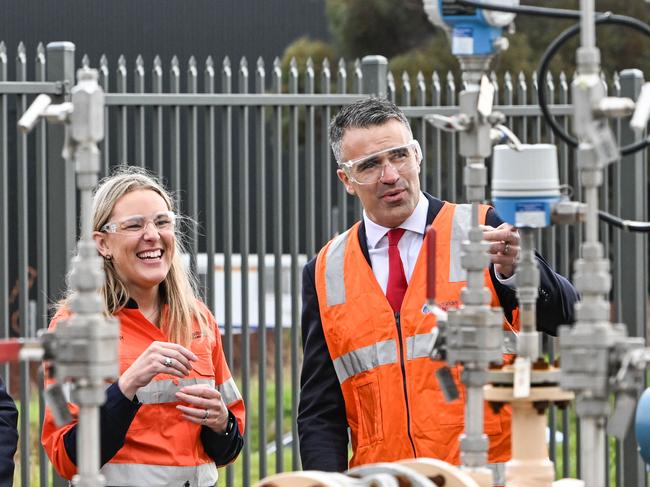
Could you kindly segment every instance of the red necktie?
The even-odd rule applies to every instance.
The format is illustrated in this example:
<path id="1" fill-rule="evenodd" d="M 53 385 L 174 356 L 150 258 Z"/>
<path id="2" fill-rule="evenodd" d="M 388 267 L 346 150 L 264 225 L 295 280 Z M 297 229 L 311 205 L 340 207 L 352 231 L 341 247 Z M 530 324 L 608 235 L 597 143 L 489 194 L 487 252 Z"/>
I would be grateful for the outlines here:
<path id="1" fill-rule="evenodd" d="M 389 249 L 388 247 L 389 263 L 389 269 L 388 282 L 386 290 L 386 296 L 394 312 L 398 312 L 400 309 L 408 286 L 398 246 L 398 243 L 406 230 L 402 228 L 388 230 Z"/>

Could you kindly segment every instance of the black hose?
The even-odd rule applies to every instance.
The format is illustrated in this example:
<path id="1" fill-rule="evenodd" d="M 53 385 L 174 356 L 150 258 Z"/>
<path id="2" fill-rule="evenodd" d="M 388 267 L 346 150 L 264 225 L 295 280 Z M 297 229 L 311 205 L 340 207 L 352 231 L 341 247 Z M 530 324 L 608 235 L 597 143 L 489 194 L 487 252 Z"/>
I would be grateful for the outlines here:
<path id="1" fill-rule="evenodd" d="M 576 24 L 562 32 L 548 47 L 543 55 L 538 72 L 538 102 L 543 115 L 555 135 L 573 147 L 578 147 L 578 140 L 566 133 L 563 129 L 555 120 L 549 111 L 544 87 L 549 65 L 553 57 L 566 41 L 580 32 L 580 25 Z M 595 20 L 596 24 L 617 24 L 626 26 L 638 31 L 650 37 L 650 26 L 639 20 L 631 17 L 606 13 L 598 16 Z M 650 144 L 650 137 L 643 140 L 624 147 L 620 149 L 621 155 L 628 155 L 646 147 Z"/>
<path id="2" fill-rule="evenodd" d="M 580 18 L 580 12 L 575 10 L 530 6 L 520 6 L 512 7 L 495 4 L 489 2 L 485 2 L 472 0 L 455 0 L 455 3 L 461 5 L 482 8 L 487 10 L 491 10 L 528 15 L 544 16 L 558 18 L 575 19 Z"/>
<path id="3" fill-rule="evenodd" d="M 636 221 L 624 220 L 601 210 L 599 210 L 599 218 L 605 222 L 611 225 L 624 230 L 633 232 L 650 233 L 650 222 L 640 222 Z"/>
<path id="4" fill-rule="evenodd" d="M 578 147 L 578 141 L 564 130 L 555 120 L 548 109 L 545 90 L 545 80 L 550 62 L 552 58 L 567 40 L 576 35 L 580 30 L 580 24 L 576 24 L 562 32 L 549 46 L 542 57 L 541 63 L 537 73 L 538 79 L 537 85 L 539 105 L 543 115 L 555 135 L 572 147 Z M 580 11 L 544 7 L 526 6 L 509 7 L 482 1 L 468 0 L 455 0 L 456 4 L 498 11 L 532 15 L 574 19 L 582 17 Z M 626 26 L 638 31 L 650 37 L 650 26 L 640 20 L 627 16 L 613 14 L 609 12 L 603 13 L 596 12 L 595 24 L 616 24 Z M 620 149 L 621 156 L 630 155 L 650 145 L 650 137 L 643 140 L 625 146 Z"/>

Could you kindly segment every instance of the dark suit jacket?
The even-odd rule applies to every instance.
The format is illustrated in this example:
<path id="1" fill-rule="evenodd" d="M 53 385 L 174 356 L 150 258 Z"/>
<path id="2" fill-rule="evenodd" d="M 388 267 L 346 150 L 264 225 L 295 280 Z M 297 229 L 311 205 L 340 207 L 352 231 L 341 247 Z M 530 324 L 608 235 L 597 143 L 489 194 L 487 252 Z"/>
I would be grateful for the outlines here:
<path id="1" fill-rule="evenodd" d="M 0 487 L 7 487 L 13 485 L 14 457 L 17 447 L 18 436 L 17 427 L 18 413 L 14 402 L 7 392 L 4 383 L 0 377 Z"/>
<path id="2" fill-rule="evenodd" d="M 315 257 L 304 267 L 302 285 L 302 336 L 304 353 L 301 380 L 300 400 L 297 420 L 300 443 L 300 451 L 303 470 L 344 471 L 348 466 L 348 439 L 347 422 L 343 397 L 324 336 L 315 286 Z M 556 336 L 558 325 L 574 323 L 574 305 L 578 298 L 576 290 L 568 280 L 553 271 L 541 256 L 537 255 L 540 273 L 540 290 L 537 305 L 537 318 L 538 330 Z M 517 307 L 516 291 L 498 282 L 492 265 L 490 271 L 493 283 L 506 317 L 510 318 L 513 310 Z M 442 201 L 425 194 L 429 202 L 427 225 L 432 222 L 443 205 Z M 359 239 L 366 259 L 370 265 L 365 229 L 362 221 L 359 231 Z M 486 215 L 486 224 L 496 227 L 503 222 L 491 208 Z"/>

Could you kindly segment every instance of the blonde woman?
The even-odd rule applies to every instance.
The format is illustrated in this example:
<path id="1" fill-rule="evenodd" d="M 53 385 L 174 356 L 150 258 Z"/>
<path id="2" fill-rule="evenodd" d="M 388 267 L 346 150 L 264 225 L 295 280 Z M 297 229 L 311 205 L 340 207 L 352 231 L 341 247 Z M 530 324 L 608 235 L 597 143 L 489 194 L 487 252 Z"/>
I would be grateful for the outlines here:
<path id="1" fill-rule="evenodd" d="M 120 320 L 120 377 L 107 390 L 107 401 L 101 409 L 101 456 L 102 472 L 109 486 L 213 486 L 218 478 L 217 467 L 233 461 L 243 447 L 244 404 L 229 370 L 223 353 L 219 331 L 213 315 L 197 297 L 193 275 L 189 276 L 181 261 L 182 246 L 173 198 L 154 177 L 143 170 L 129 167 L 121 169 L 100 182 L 93 199 L 93 235 L 98 251 L 103 258 L 106 281 L 101 291 L 106 313 Z M 76 421 L 60 428 L 55 425 L 50 411 L 46 410 L 42 436 L 42 444 L 58 473 L 69 480 L 76 472 Z M 68 316 L 67 297 L 61 304 L 49 327 L 54 328 L 59 320 Z M 73 414 L 77 412 L 75 405 L 69 404 Z"/>

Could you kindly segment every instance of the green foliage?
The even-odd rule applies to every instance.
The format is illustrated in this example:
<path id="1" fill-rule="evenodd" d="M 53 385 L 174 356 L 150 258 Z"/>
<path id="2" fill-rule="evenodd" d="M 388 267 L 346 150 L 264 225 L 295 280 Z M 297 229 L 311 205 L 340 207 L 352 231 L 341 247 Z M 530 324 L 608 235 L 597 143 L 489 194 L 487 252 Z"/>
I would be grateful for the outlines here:
<path id="1" fill-rule="evenodd" d="M 417 46 L 426 40 L 434 31 L 423 10 L 421 1 L 417 0 L 327 0 L 326 7 L 330 30 L 333 36 L 335 45 L 339 53 L 346 58 L 355 58 L 370 54 L 378 54 L 390 58 Z"/>
<path id="2" fill-rule="evenodd" d="M 331 64 L 335 57 L 335 53 L 333 48 L 328 44 L 322 41 L 309 39 L 308 37 L 301 37 L 289 45 L 284 51 L 281 62 L 283 73 L 288 73 L 290 68 L 292 59 L 295 59 L 299 73 L 303 73 L 308 60 L 311 59 L 314 65 L 315 83 L 318 87 L 320 75 L 322 71 L 322 64 L 324 59 L 328 59 Z M 299 91 L 303 93 L 304 85 L 304 79 L 299 79 Z"/>
<path id="3" fill-rule="evenodd" d="M 650 39 L 626 27 L 620 26 L 600 26 L 597 30 L 597 45 L 601 49 L 603 70 L 609 73 L 628 68 L 638 68 L 646 72 L 646 79 L 650 73 L 650 59 L 647 54 L 650 44 Z M 519 15 L 515 21 L 518 33 L 513 37 L 523 37 L 530 47 L 536 67 L 539 57 L 558 34 L 578 21 L 555 19 Z M 625 0 L 597 0 L 596 5 L 597 12 L 611 12 L 636 18 L 650 24 L 650 10 L 645 2 Z M 579 34 L 571 42 L 567 43 L 556 57 L 552 65 L 553 71 L 563 70 L 570 74 L 575 70 L 575 50 L 579 44 Z M 548 7 L 578 9 L 578 1 L 568 2 L 564 0 L 527 0 L 524 4 Z"/>
<path id="4" fill-rule="evenodd" d="M 392 58 L 389 64 L 389 68 L 396 78 L 396 82 L 400 80 L 403 72 L 407 72 L 410 78 L 414 79 L 418 72 L 422 72 L 426 79 L 429 79 L 435 69 L 441 76 L 448 71 L 453 71 L 458 75 L 458 63 L 451 53 L 448 40 L 445 35 L 440 35 L 435 35 L 424 44 Z"/>
<path id="5" fill-rule="evenodd" d="M 412 78 L 420 70 L 427 78 L 434 69 L 441 74 L 451 70 L 458 76 L 457 61 L 451 56 L 449 46 L 444 34 L 429 23 L 420 0 L 327 0 L 326 10 L 335 53 L 349 60 L 371 54 L 380 54 L 390 59 L 390 65 L 399 85 L 402 72 L 406 70 Z M 491 68 L 501 75 L 507 71 L 515 74 L 521 71 L 531 73 L 538 69 L 540 57 L 556 36 L 578 21 L 526 15 L 518 15 L 515 21 L 516 33 L 509 35 L 510 47 L 507 51 L 496 56 Z M 602 64 L 605 72 L 610 73 L 628 68 L 639 68 L 650 78 L 650 57 L 646 55 L 650 47 L 650 40 L 641 34 L 623 26 L 599 26 L 597 36 L 598 45 L 602 52 Z M 599 12 L 609 11 L 633 17 L 650 24 L 650 10 L 643 1 L 613 0 L 599 0 L 596 6 Z M 569 76 L 575 69 L 574 54 L 580 40 L 578 34 L 556 56 L 551 66 L 553 72 L 565 71 Z M 527 0 L 524 5 L 570 9 L 577 9 L 579 2 L 567 2 L 563 0 Z"/>

